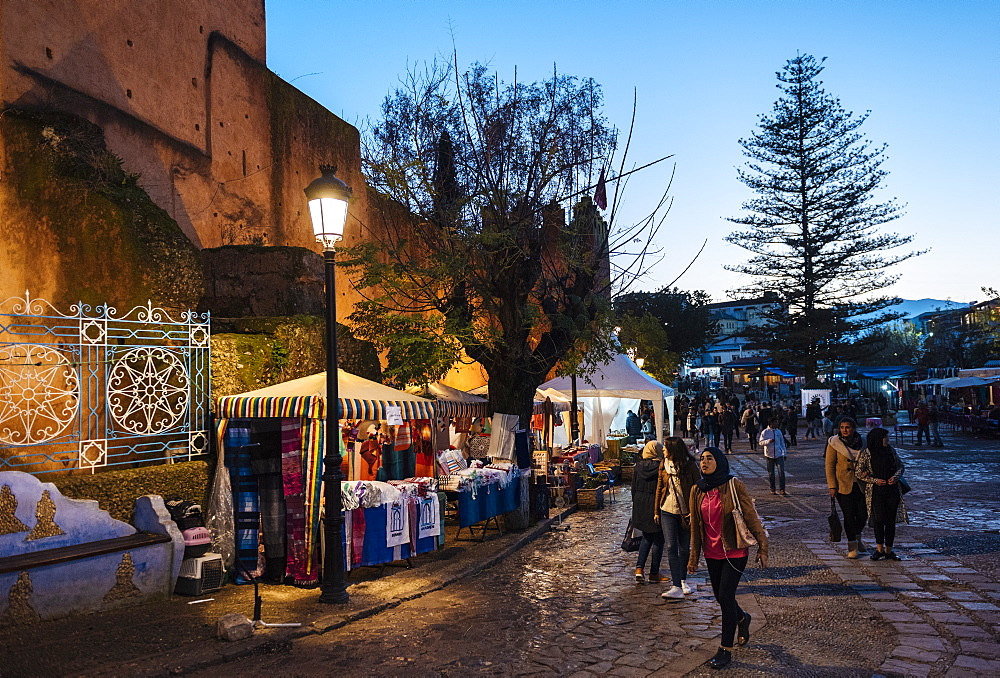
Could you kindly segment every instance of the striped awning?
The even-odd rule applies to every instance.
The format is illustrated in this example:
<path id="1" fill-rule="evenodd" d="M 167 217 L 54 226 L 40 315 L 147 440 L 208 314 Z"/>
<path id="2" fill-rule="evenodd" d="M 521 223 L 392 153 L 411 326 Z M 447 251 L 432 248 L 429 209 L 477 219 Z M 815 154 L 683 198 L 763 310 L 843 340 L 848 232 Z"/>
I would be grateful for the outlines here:
<path id="1" fill-rule="evenodd" d="M 221 418 L 245 418 L 298 417 L 318 419 L 326 419 L 326 397 L 317 396 L 279 397 L 226 396 L 217 399 L 216 415 Z M 418 402 L 414 401 L 389 401 L 340 398 L 341 419 L 383 420 L 387 418 L 387 406 L 400 406 L 403 420 L 430 419 L 435 418 L 435 403 L 431 401 Z"/>
<path id="2" fill-rule="evenodd" d="M 460 402 L 441 400 L 433 401 L 439 417 L 467 418 L 486 417 L 490 417 L 489 402 Z"/>

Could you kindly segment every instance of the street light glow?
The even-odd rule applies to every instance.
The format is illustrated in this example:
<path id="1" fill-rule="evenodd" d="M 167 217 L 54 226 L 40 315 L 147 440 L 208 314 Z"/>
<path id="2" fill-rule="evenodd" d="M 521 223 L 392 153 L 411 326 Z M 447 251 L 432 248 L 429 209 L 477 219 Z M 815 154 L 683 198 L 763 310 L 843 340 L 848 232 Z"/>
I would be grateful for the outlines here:
<path id="1" fill-rule="evenodd" d="M 325 250 L 332 250 L 343 237 L 351 193 L 351 189 L 341 180 L 335 176 L 336 166 L 324 165 L 320 167 L 322 176 L 314 180 L 305 190 L 308 201 L 313 230 L 317 241 L 322 244 Z"/>

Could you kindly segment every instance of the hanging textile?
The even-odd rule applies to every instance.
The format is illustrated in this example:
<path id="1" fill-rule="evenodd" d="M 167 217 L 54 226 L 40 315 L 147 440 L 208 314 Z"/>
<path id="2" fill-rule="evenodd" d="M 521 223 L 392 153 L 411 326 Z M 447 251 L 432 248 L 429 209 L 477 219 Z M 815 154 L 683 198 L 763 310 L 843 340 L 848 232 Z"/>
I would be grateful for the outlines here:
<path id="1" fill-rule="evenodd" d="M 438 536 L 441 532 L 439 499 L 436 492 L 429 492 L 425 497 L 420 500 L 419 508 L 420 510 L 419 520 L 418 539 L 424 538 L 430 536 Z"/>
<path id="2" fill-rule="evenodd" d="M 319 575 L 318 558 L 319 552 L 318 543 L 320 519 L 320 503 L 323 491 L 321 480 L 325 422 L 320 419 L 305 419 L 302 462 L 306 532 L 305 531 L 306 576 L 312 581 L 318 581 Z"/>
<path id="3" fill-rule="evenodd" d="M 283 582 L 286 568 L 286 508 L 283 490 L 281 441 L 282 433 L 280 425 L 276 428 L 271 424 L 264 426 L 261 422 L 269 420 L 258 420 L 252 423 L 252 436 L 255 444 L 249 448 L 251 468 L 257 479 L 261 524 L 261 540 L 264 546 L 265 570 L 264 574 L 269 581 Z"/>
<path id="4" fill-rule="evenodd" d="M 493 417 L 489 455 L 493 459 L 515 460 L 515 434 L 519 426 L 519 417 L 516 415 L 495 413 Z"/>
<path id="5" fill-rule="evenodd" d="M 235 565 L 237 569 L 237 583 L 249 583 L 252 579 L 261 575 L 263 570 L 263 564 L 260 560 L 259 543 L 259 531 L 260 517 L 257 481 L 251 466 L 250 441 L 250 429 L 246 420 L 233 420 L 227 430 L 225 460 L 229 469 L 234 499 L 234 518 L 236 533 Z"/>
<path id="6" fill-rule="evenodd" d="M 428 420 L 416 420 L 411 423 L 411 435 L 415 456 L 415 466 L 413 476 L 422 477 L 435 475 L 434 465 L 435 463 L 434 454 L 432 421 Z"/>
<path id="7" fill-rule="evenodd" d="M 386 505 L 386 546 L 389 548 L 405 544 L 410 542 L 409 517 L 406 498 L 402 497 L 396 502 Z"/>
<path id="8" fill-rule="evenodd" d="M 303 472 L 302 421 L 296 418 L 283 418 L 281 426 L 282 481 L 285 499 L 287 542 L 286 546 L 287 572 L 297 584 L 307 583 L 313 580 L 308 573 L 307 563 L 306 536 L 307 527 L 304 497 L 305 482 Z"/>

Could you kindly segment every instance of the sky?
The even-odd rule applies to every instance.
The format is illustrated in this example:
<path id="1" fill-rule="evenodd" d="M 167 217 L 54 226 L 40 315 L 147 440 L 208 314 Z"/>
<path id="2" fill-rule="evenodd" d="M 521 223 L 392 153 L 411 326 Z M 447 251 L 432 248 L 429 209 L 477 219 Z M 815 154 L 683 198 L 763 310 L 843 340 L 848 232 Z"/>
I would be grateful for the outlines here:
<path id="1" fill-rule="evenodd" d="M 745 260 L 750 253 L 722 239 L 738 227 L 724 219 L 742 214 L 741 204 L 753 196 L 736 178 L 744 159 L 738 141 L 752 133 L 760 115 L 770 112 L 779 94 L 774 73 L 799 52 L 827 58 L 821 79 L 847 110 L 872 113 L 861 129 L 875 145 L 888 144 L 885 183 L 877 199 L 897 198 L 905 215 L 882 229 L 914 237 L 912 249 L 929 251 L 894 268 L 901 279 L 886 291 L 906 299 L 983 300 L 982 286 L 1000 286 L 1000 0 L 842 0 L 528 1 L 266 0 L 269 68 L 348 122 L 361 127 L 366 119 L 378 119 L 381 103 L 410 66 L 458 51 L 459 66 L 486 62 L 506 80 L 543 80 L 556 65 L 561 73 L 593 78 L 604 87 L 606 116 L 621 130 L 629 126 L 634 91 L 638 107 L 630 161 L 635 167 L 672 153 L 672 159 L 638 174 L 629 184 L 621 218 L 638 218 L 656 202 L 675 166 L 672 209 L 656 241 L 666 256 L 634 289 L 655 290 L 676 278 L 707 239 L 706 249 L 675 285 L 684 289 L 702 289 L 721 301 L 747 281 L 722 267 Z"/>

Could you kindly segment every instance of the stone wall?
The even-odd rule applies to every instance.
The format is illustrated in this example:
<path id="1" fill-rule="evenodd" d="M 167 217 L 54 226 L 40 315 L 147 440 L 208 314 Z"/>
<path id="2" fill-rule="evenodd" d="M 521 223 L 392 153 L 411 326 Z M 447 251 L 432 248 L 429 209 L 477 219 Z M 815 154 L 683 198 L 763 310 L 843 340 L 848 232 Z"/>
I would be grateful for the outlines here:
<path id="1" fill-rule="evenodd" d="M 197 248 L 239 244 L 294 246 L 318 250 L 311 233 L 303 190 L 319 173 L 319 164 L 338 165 L 338 175 L 355 190 L 345 237 L 347 244 L 360 239 L 364 228 L 379 227 L 361 172 L 359 131 L 266 69 L 265 17 L 263 0 L 109 0 L 99 3 L 76 0 L 5 0 L 0 19 L 0 107 L 75 113 L 103 129 L 110 152 L 122 159 L 124 167 Z M 1 255 L 0 299 L 25 292 L 25 279 L 42 277 L 39 272 L 55 264 L 45 258 L 43 241 L 22 238 L 11 241 Z M 338 274 L 338 317 L 345 318 L 358 298 L 345 274 Z M 58 289 L 59 280 L 32 294 L 73 297 L 74 289 Z M 0 208 L 14 198 L 6 181 L 0 184 Z M 13 227 L 5 209 L 0 214 L 0 232 Z M 3 143 L 0 152 L 7 155 L 11 144 Z M 0 166 L 11 167 L 6 157 L 0 157 Z"/>

